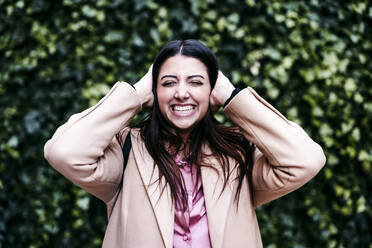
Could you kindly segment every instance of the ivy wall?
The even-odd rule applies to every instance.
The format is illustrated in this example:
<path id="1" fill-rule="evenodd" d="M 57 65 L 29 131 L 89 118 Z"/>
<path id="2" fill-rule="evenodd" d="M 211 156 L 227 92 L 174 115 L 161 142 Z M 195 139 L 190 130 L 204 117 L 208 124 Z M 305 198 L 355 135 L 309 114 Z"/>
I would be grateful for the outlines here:
<path id="1" fill-rule="evenodd" d="M 239 87 L 251 86 L 289 118 L 298 123 L 324 148 L 327 158 L 326 167 L 309 183 L 298 191 L 261 207 L 257 210 L 264 246 L 272 248 L 277 247 L 372 247 L 372 130 L 372 56 L 372 6 L 369 0 L 352 0 L 343 2 L 334 0 L 303 0 L 295 1 L 273 0 L 197 0 L 179 1 L 127 0 L 54 0 L 0 0 L 0 247 L 100 247 L 107 221 L 104 204 L 73 185 L 52 169 L 43 158 L 43 145 L 56 129 L 71 115 L 97 102 L 115 82 L 120 80 L 134 83 L 145 73 L 160 48 L 169 40 L 193 38 L 202 41 L 216 53 L 223 72 Z M 220 111 L 217 116 L 222 123 L 230 122 Z"/>

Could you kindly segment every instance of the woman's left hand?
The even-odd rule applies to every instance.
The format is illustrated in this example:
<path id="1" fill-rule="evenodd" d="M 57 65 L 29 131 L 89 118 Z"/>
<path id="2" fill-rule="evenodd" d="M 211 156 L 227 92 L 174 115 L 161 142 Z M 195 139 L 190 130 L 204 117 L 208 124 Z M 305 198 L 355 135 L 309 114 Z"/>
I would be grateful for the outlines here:
<path id="1" fill-rule="evenodd" d="M 228 78 L 220 71 L 219 71 L 217 80 L 215 85 L 211 93 L 210 98 L 211 110 L 212 108 L 213 113 L 217 112 L 218 109 L 223 106 L 226 100 L 230 97 L 232 92 L 235 88 Z"/>

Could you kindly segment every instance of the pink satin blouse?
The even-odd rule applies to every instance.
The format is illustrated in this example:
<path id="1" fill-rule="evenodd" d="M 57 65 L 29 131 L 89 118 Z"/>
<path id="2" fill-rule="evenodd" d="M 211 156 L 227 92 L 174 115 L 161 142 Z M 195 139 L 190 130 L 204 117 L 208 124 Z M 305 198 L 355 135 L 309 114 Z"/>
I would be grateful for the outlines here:
<path id="1" fill-rule="evenodd" d="M 188 197 L 188 208 L 185 213 L 176 203 L 175 211 L 175 220 L 174 229 L 173 248 L 211 248 L 207 216 L 206 210 L 201 179 L 196 182 L 196 177 L 195 166 L 190 166 L 190 164 L 181 160 L 180 156 L 176 156 L 175 161 L 180 167 L 185 182 L 186 190 Z M 198 187 L 194 187 L 196 183 Z"/>

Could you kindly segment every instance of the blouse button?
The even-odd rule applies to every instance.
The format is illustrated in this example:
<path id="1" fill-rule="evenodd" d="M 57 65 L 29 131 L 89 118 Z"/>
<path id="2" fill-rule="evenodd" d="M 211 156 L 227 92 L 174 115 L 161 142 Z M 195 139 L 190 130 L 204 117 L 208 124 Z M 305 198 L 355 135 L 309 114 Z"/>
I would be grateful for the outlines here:
<path id="1" fill-rule="evenodd" d="M 186 241 L 188 240 L 188 235 L 186 234 L 183 235 L 183 240 Z"/>

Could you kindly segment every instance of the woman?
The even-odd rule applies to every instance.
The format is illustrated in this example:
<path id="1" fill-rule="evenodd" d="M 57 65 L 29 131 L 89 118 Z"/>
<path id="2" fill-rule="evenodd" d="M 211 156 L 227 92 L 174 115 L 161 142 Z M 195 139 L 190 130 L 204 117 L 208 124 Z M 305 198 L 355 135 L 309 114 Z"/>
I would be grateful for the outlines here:
<path id="1" fill-rule="evenodd" d="M 263 99 L 251 88 L 237 90 L 218 69 L 217 59 L 209 49 L 195 40 L 169 42 L 159 53 L 149 71 L 134 87 L 122 82 L 115 84 L 109 93 L 94 106 L 71 117 L 67 123 L 60 127 L 45 146 L 45 157 L 53 167 L 73 182 L 104 201 L 107 205 L 109 221 L 102 247 L 262 247 L 255 211 L 255 207 L 284 195 L 300 187 L 312 178 L 324 166 L 325 158 L 321 148 L 297 125 L 289 121 Z M 150 115 L 138 128 L 130 128 L 129 123 L 142 106 L 153 108 Z M 223 127 L 214 120 L 213 113 L 221 106 L 237 127 Z M 131 146 L 129 156 L 124 168 L 122 149 L 128 134 L 131 139 Z"/>

